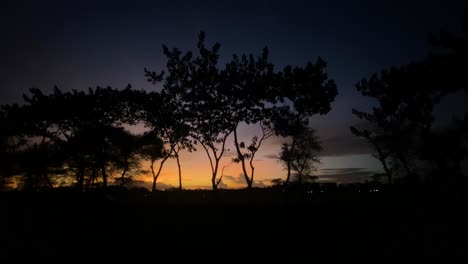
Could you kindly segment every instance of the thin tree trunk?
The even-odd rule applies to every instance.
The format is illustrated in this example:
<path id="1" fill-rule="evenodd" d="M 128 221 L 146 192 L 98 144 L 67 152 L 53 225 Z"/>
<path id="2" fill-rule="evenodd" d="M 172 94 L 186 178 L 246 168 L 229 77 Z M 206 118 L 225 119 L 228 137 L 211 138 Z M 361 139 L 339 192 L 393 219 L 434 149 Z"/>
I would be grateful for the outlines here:
<path id="1" fill-rule="evenodd" d="M 386 155 L 384 155 L 383 151 L 377 143 L 373 140 L 369 138 L 372 142 L 377 151 L 379 158 L 379 160 L 382 164 L 385 172 L 387 176 L 387 184 L 392 184 L 392 172 L 388 166 L 386 162 Z"/>
<path id="2" fill-rule="evenodd" d="M 212 177 L 211 181 L 212 183 L 212 187 L 213 191 L 216 191 L 217 189 L 218 183 L 217 185 L 216 177 L 216 173 L 214 172 L 212 172 Z"/>
<path id="3" fill-rule="evenodd" d="M 212 175 L 212 182 L 213 190 L 217 190 L 218 189 L 218 185 L 220 182 L 221 181 L 216 181 L 217 174 L 219 166 L 220 159 L 216 158 L 215 159 L 215 164 L 214 169 Z"/>
<path id="4" fill-rule="evenodd" d="M 287 177 L 284 183 L 284 185 L 288 185 L 290 181 L 291 171 L 291 162 L 289 159 L 287 162 Z"/>
<path id="5" fill-rule="evenodd" d="M 175 156 L 178 168 L 179 185 L 179 190 L 182 190 L 183 186 L 182 188 L 182 176 L 180 160 L 178 152 L 179 152 L 178 150 L 176 153 L 175 151 Z"/>
<path id="6" fill-rule="evenodd" d="M 254 156 L 252 154 L 252 156 L 249 163 L 250 165 L 251 170 L 251 174 L 249 182 L 249 188 L 251 189 L 253 186 L 254 179 L 254 175 L 255 169 L 253 165 L 253 160 Z"/>
<path id="7" fill-rule="evenodd" d="M 213 191 L 216 191 L 219 183 L 220 183 L 220 180 L 217 181 L 216 179 L 219 166 L 220 159 L 221 159 L 224 153 L 225 149 L 225 143 L 227 138 L 232 132 L 232 131 L 226 134 L 225 134 L 223 139 L 222 140 L 222 144 L 221 149 L 218 156 L 216 150 L 213 145 L 209 145 L 198 139 L 197 140 L 201 145 L 205 151 L 207 155 L 210 162 L 210 166 L 212 171 L 212 175 L 211 179 Z M 213 157 L 211 156 L 210 151 L 211 150 L 213 154 Z M 208 148 L 209 146 L 210 150 Z"/>
<path id="8" fill-rule="evenodd" d="M 121 176 L 121 181 L 120 186 L 123 186 L 125 183 L 124 178 L 128 169 L 129 165 L 128 167 L 128 162 L 125 162 L 124 168 L 122 173 Z"/>
<path id="9" fill-rule="evenodd" d="M 296 137 L 294 136 L 293 135 L 291 146 L 289 150 L 289 157 L 287 161 L 287 177 L 284 183 L 285 187 L 286 186 L 289 184 L 291 176 L 291 172 L 292 166 L 291 167 L 292 160 L 291 155 L 295 148 L 296 141 Z"/>
<path id="10" fill-rule="evenodd" d="M 94 176 L 92 176 L 94 172 L 94 168 L 92 168 L 91 175 L 87 178 L 86 183 L 86 188 L 88 191 L 91 187 L 92 189 L 91 183 L 92 177 Z"/>
<path id="11" fill-rule="evenodd" d="M 237 132 L 237 128 L 233 130 L 234 134 L 234 141 L 236 149 L 238 156 L 239 161 L 240 159 L 242 170 L 244 174 L 245 179 L 249 189 L 253 188 L 252 187 L 252 184 L 248 175 L 245 164 L 245 160 L 240 148 L 238 140 Z"/>
<path id="12" fill-rule="evenodd" d="M 303 174 L 305 166 L 306 166 L 307 158 L 304 158 L 304 159 L 303 163 L 299 164 L 300 168 L 299 172 L 298 173 L 298 180 L 299 184 L 302 184 L 303 182 Z"/>
<path id="13" fill-rule="evenodd" d="M 153 178 L 152 187 L 152 191 L 153 193 L 156 189 L 156 177 L 154 171 L 154 160 L 151 160 L 150 168 L 152 173 Z"/>
<path id="14" fill-rule="evenodd" d="M 159 168 L 156 174 L 154 173 L 153 166 L 154 161 L 153 164 L 152 162 L 151 168 L 153 176 L 153 181 L 152 192 L 155 192 L 156 190 L 156 182 L 162 170 L 163 166 L 166 161 L 170 156 L 170 154 L 165 157 L 165 158 L 161 160 L 159 167 Z"/>

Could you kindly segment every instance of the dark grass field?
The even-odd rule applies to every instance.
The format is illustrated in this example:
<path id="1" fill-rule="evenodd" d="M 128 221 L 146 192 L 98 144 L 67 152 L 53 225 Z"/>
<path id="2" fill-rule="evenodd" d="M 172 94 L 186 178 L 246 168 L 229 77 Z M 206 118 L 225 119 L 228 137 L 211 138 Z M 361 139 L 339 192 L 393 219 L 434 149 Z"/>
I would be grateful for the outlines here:
<path id="1" fill-rule="evenodd" d="M 274 191 L 266 189 L 251 191 L 220 191 L 216 193 L 209 191 L 158 192 L 154 194 L 126 192 L 84 193 L 63 192 L 29 193 L 13 192 L 0 194 L 1 218 L 0 263 L 25 262 L 36 263 L 61 262 L 89 263 L 148 262 L 215 261 L 220 263 L 255 260 L 264 262 L 309 263 L 319 260 L 338 260 L 343 262 L 362 261 L 401 263 L 435 261 L 439 263 L 460 263 L 467 260 L 466 240 L 467 234 L 466 203 L 463 198 L 443 193 L 411 193 L 407 192 L 363 193 L 322 193 L 314 194 Z"/>

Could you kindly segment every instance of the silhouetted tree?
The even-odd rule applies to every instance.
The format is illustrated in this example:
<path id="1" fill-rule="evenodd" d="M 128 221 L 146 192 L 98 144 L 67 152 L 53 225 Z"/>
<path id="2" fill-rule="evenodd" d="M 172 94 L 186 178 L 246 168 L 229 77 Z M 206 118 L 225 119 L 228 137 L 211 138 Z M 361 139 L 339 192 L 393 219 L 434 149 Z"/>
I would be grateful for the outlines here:
<path id="1" fill-rule="evenodd" d="M 461 35 L 456 35 L 453 33 L 441 30 L 438 34 L 431 34 L 429 39 L 433 48 L 426 59 L 431 66 L 437 70 L 439 78 L 445 81 L 439 88 L 447 94 L 454 92 L 468 92 L 468 12 L 465 12 L 463 19 Z M 438 172 L 432 174 L 449 175 L 443 180 L 455 180 L 455 186 L 462 175 L 461 166 L 461 161 L 467 156 L 467 152 L 464 140 L 468 134 L 467 123 L 468 112 L 461 120 L 454 117 L 454 123 L 444 129 L 439 129 L 431 132 L 423 138 L 424 145 L 421 151 L 421 155 L 424 160 L 428 160 L 433 164 L 438 164 L 434 170 Z M 435 76 L 430 76 L 431 80 Z"/>
<path id="2" fill-rule="evenodd" d="M 98 87 L 95 89 L 89 89 L 88 93 L 80 92 L 73 92 L 73 94 L 67 94 L 67 100 L 70 105 L 69 110 L 61 121 L 67 124 L 67 129 L 63 134 L 67 134 L 68 138 L 73 137 L 79 138 L 78 142 L 83 145 L 79 147 L 87 157 L 89 168 L 91 174 L 87 182 L 87 186 L 95 186 L 98 182 L 97 176 L 100 175 L 102 180 L 101 184 L 103 188 L 106 188 L 109 181 L 112 163 L 116 160 L 116 149 L 114 135 L 119 133 L 121 128 L 117 127 L 121 114 L 119 110 L 119 105 L 120 99 L 118 95 L 118 91 L 109 87 L 105 88 Z M 80 162 L 80 166 L 86 164 L 86 162 Z M 79 178 L 79 186 L 83 181 Z M 80 175 L 83 168 L 79 168 Z M 84 158 L 81 155 L 78 159 Z"/>
<path id="3" fill-rule="evenodd" d="M 393 180 L 393 171 L 390 162 L 389 158 L 391 153 L 387 146 L 385 142 L 385 135 L 380 135 L 376 133 L 371 132 L 365 128 L 360 130 L 352 126 L 351 125 L 350 129 L 353 134 L 359 137 L 366 139 L 373 147 L 377 153 L 373 156 L 380 161 L 384 170 L 387 180 L 387 184 L 392 184 Z M 372 117 L 368 117 L 368 118 L 372 120 Z"/>
<path id="4" fill-rule="evenodd" d="M 42 186 L 53 187 L 50 175 L 55 169 L 63 166 L 64 159 L 59 154 L 61 137 L 61 132 L 56 125 L 59 115 L 55 103 L 55 96 L 61 92 L 55 86 L 54 93 L 50 96 L 45 95 L 38 89 L 30 89 L 30 95 L 23 95 L 25 104 L 20 107 L 19 111 L 20 115 L 16 117 L 23 123 L 18 128 L 17 133 L 23 137 L 25 143 L 22 149 L 17 152 L 17 158 L 22 172 L 25 178 L 24 185 L 24 189 L 32 190 Z"/>
<path id="5" fill-rule="evenodd" d="M 276 81 L 276 76 L 273 71 L 274 67 L 268 60 L 268 49 L 264 48 L 262 53 L 257 59 L 252 54 L 248 56 L 244 54 L 239 58 L 236 54 L 221 73 L 221 88 L 228 99 L 228 103 L 230 107 L 230 119 L 233 125 L 234 144 L 237 154 L 233 161 L 241 164 L 243 174 L 249 189 L 253 187 L 255 169 L 254 164 L 254 157 L 264 141 L 274 135 L 273 125 L 271 119 L 273 109 L 277 99 L 275 87 Z M 260 129 L 260 135 L 252 137 L 249 145 L 239 139 L 238 132 L 238 126 L 244 123 L 248 125 L 257 124 Z M 248 162 L 249 170 L 247 170 L 247 163 Z"/>
<path id="6" fill-rule="evenodd" d="M 82 189 L 86 172 L 91 172 L 87 185 L 96 186 L 98 174 L 102 176 L 102 186 L 106 187 L 110 176 L 109 172 L 114 169 L 118 162 L 119 155 L 126 151 L 121 140 L 123 131 L 120 125 L 129 120 L 128 113 L 128 105 L 121 95 L 122 91 L 110 88 L 103 88 L 89 89 L 88 92 L 80 91 L 63 92 L 55 87 L 53 92 L 47 96 L 38 89 L 31 89 L 30 94 L 24 96 L 25 102 L 24 108 L 27 113 L 23 116 L 29 125 L 24 130 L 25 135 L 32 139 L 40 139 L 40 145 L 48 144 L 52 146 L 60 152 L 66 167 L 75 173 L 78 188 Z M 49 149 L 39 145 L 38 150 Z M 132 87 L 127 87 L 124 91 L 129 92 Z"/>
<path id="7" fill-rule="evenodd" d="M 160 93 L 153 92 L 149 94 L 142 100 L 145 100 L 144 116 L 143 121 L 162 140 L 169 150 L 164 152 L 171 158 L 175 158 L 178 168 L 179 190 L 182 190 L 182 173 L 179 154 L 181 150 L 185 149 L 191 152 L 194 148 L 191 139 L 189 138 L 191 130 L 189 123 L 187 109 L 183 109 L 183 103 L 181 99 L 174 90 L 178 87 L 172 88 L 177 85 L 177 80 L 173 80 L 174 76 L 170 74 L 165 79 L 164 85 L 164 90 Z M 156 83 L 163 80 L 164 72 L 157 75 L 146 70 L 146 75 L 149 81 Z"/>
<path id="8" fill-rule="evenodd" d="M 288 185 L 291 180 L 293 156 L 289 154 L 296 150 L 298 138 L 303 130 L 306 128 L 306 120 L 291 120 L 283 118 L 291 114 L 287 112 L 284 116 L 280 115 L 279 119 L 276 120 L 276 129 L 281 131 L 278 133 L 291 142 L 289 142 L 282 145 L 279 159 L 284 162 L 286 167 L 287 175 L 284 181 L 284 185 Z"/>
<path id="9" fill-rule="evenodd" d="M 286 102 L 286 105 L 276 107 L 273 116 L 275 127 L 275 131 L 277 135 L 291 139 L 291 143 L 287 147 L 289 148 L 288 152 L 294 153 L 298 141 L 297 139 L 308 124 L 308 118 L 316 114 L 324 115 L 331 110 L 331 102 L 333 102 L 337 94 L 337 89 L 334 81 L 328 77 L 325 71 L 326 63 L 323 59 L 318 58 L 315 64 L 310 62 L 304 67 L 296 67 L 286 66 L 283 71 L 279 73 L 279 83 L 277 95 L 280 102 Z M 292 160 L 286 160 L 287 173 L 287 177 L 284 183 L 287 185 L 291 179 Z"/>
<path id="10" fill-rule="evenodd" d="M 327 76 L 324 72 L 326 65 L 324 61 L 320 59 L 315 64 L 309 63 L 303 68 L 287 66 L 283 72 L 274 73 L 273 64 L 268 61 L 268 50 L 265 48 L 262 54 L 257 58 L 252 55 L 233 56 L 232 60 L 226 64 L 225 69 L 219 69 L 218 64 L 220 44 L 216 43 L 210 48 L 205 45 L 205 35 L 202 31 L 199 35 L 197 45 L 198 51 L 195 57 L 191 51 L 183 53 L 178 48 L 170 49 L 164 46 L 163 50 L 168 60 L 167 64 L 168 76 L 163 72 L 152 72 L 146 71 L 149 80 L 155 83 L 165 80 L 162 95 L 168 95 L 176 101 L 189 125 L 192 138 L 203 147 L 209 159 L 212 173 L 211 181 L 213 189 L 217 188 L 219 182 L 217 178 L 220 160 L 225 152 L 226 141 L 229 135 L 233 133 L 237 156 L 234 161 L 241 163 L 244 176 L 249 188 L 253 186 L 255 168 L 253 164 L 256 153 L 264 141 L 275 133 L 287 136 L 286 129 L 274 125 L 278 119 L 287 120 L 293 118 L 302 122 L 313 114 L 326 114 L 330 109 L 330 105 L 337 93 L 335 84 Z M 249 145 L 239 139 L 237 129 L 240 124 L 258 124 L 261 129 L 261 135 L 252 138 Z M 249 165 L 250 171 L 246 170 Z"/>
<path id="11" fill-rule="evenodd" d="M 379 159 L 383 165 L 388 167 L 388 160 L 392 159 L 403 167 L 407 176 L 414 180 L 417 173 L 412 168 L 411 160 L 417 158 L 417 150 L 421 138 L 430 131 L 433 121 L 433 108 L 447 92 L 443 88 L 443 81 L 437 77 L 429 77 L 437 75 L 436 69 L 429 63 L 423 61 L 398 68 L 392 68 L 388 70 L 383 70 L 379 76 L 375 74 L 368 80 L 364 79 L 355 86 L 364 95 L 377 99 L 379 105 L 373 108 L 371 113 L 362 112 L 354 109 L 352 113 L 371 124 L 372 130 L 360 130 L 354 127 L 350 130 L 355 134 L 368 139 L 377 150 Z M 388 180 L 391 182 L 390 168 L 386 168 Z"/>
<path id="12" fill-rule="evenodd" d="M 274 178 L 276 179 L 272 179 L 271 182 L 273 187 L 277 187 L 283 185 L 284 183 L 283 179 L 279 178 Z"/>
<path id="13" fill-rule="evenodd" d="M 351 127 L 351 133 L 367 139 L 377 152 L 376 156 L 382 164 L 387 177 L 387 182 L 391 183 L 395 169 L 401 166 L 410 178 L 416 178 L 415 164 L 419 158 L 427 161 L 430 146 L 440 150 L 447 157 L 458 157 L 456 148 L 452 148 L 455 152 L 451 154 L 441 150 L 443 143 L 438 143 L 444 136 L 437 132 L 432 131 L 433 115 L 434 106 L 440 102 L 447 94 L 468 88 L 468 78 L 466 74 L 468 67 L 468 42 L 467 38 L 468 18 L 464 19 L 464 37 L 455 37 L 443 31 L 439 34 L 431 36 L 431 42 L 435 48 L 428 56 L 419 62 L 400 67 L 382 71 L 380 75 L 375 74 L 368 80 L 364 79 L 355 86 L 365 96 L 377 99 L 378 106 L 373 108 L 372 112 L 364 112 L 353 109 L 353 114 L 368 122 L 370 128 L 362 129 Z M 446 137 L 446 146 L 456 144 Z M 442 166 L 442 159 L 438 163 Z M 414 160 L 413 165 L 410 160 Z"/>
<path id="14" fill-rule="evenodd" d="M 468 77 L 467 73 L 468 69 L 468 12 L 465 12 L 462 24 L 462 35 L 458 36 L 450 32 L 442 30 L 437 34 L 430 34 L 429 41 L 433 48 L 425 60 L 432 65 L 432 67 L 437 69 L 437 76 L 426 76 L 430 78 L 438 77 L 444 80 L 445 85 L 441 87 L 446 93 L 459 91 L 461 90 L 468 91 Z"/>
<path id="15" fill-rule="evenodd" d="M 158 179 L 164 164 L 170 156 L 172 149 L 168 150 L 168 149 L 164 147 L 164 141 L 161 139 L 152 131 L 143 135 L 143 140 L 142 147 L 140 150 L 141 155 L 150 161 L 150 169 L 153 178 L 152 183 L 152 192 L 156 191 L 157 178 Z M 155 172 L 154 163 L 158 160 L 160 160 L 159 166 L 157 172 Z"/>
<path id="16" fill-rule="evenodd" d="M 163 156 L 160 161 L 160 167 L 155 175 L 157 178 L 165 162 L 170 158 L 175 158 L 178 166 L 179 182 L 179 189 L 182 190 L 182 177 L 179 152 L 184 149 L 192 150 L 192 145 L 189 136 L 190 129 L 182 110 L 175 100 L 163 91 L 162 93 L 153 92 L 146 95 L 142 102 L 144 110 L 142 120 L 144 123 L 151 131 L 147 136 L 151 135 L 156 136 L 155 143 L 159 144 L 159 141 L 162 140 L 163 151 L 161 152 Z"/>
<path id="17" fill-rule="evenodd" d="M 121 184 L 119 185 L 124 185 L 126 181 L 125 177 L 131 169 L 139 167 L 140 161 L 138 154 L 142 146 L 143 141 L 141 136 L 134 135 L 127 131 L 121 128 L 114 130 L 112 135 L 110 135 L 111 141 L 115 150 L 113 164 L 116 168 L 121 170 L 120 178 L 115 179 Z"/>
<path id="18" fill-rule="evenodd" d="M 315 130 L 309 128 L 305 128 L 295 137 L 295 148 L 290 147 L 292 143 L 283 143 L 281 150 L 280 159 L 284 164 L 287 169 L 290 169 L 295 172 L 295 181 L 299 183 L 303 183 L 308 179 L 315 179 L 311 174 L 315 168 L 314 163 L 320 162 L 319 158 L 317 157 L 317 153 L 323 149 L 318 138 L 315 134 Z"/>
<path id="19" fill-rule="evenodd" d="M 24 113 L 23 108 L 15 104 L 13 105 L 5 105 L 0 107 L 0 158 L 2 161 L 0 164 L 0 177 L 9 177 L 18 173 L 18 164 L 15 155 L 15 153 L 27 143 L 23 132 L 26 123 L 23 117 Z"/>
<path id="20" fill-rule="evenodd" d="M 168 74 L 165 78 L 163 94 L 169 95 L 176 100 L 185 119 L 190 126 L 190 136 L 194 139 L 194 143 L 202 146 L 206 153 L 210 162 L 212 187 L 215 191 L 219 183 L 217 179 L 220 161 L 224 154 L 227 137 L 232 133 L 233 127 L 230 119 L 230 110 L 228 102 L 229 98 L 221 92 L 219 78 L 219 70 L 217 67 L 219 56 L 218 52 L 220 47 L 218 42 L 210 48 L 206 47 L 205 42 L 205 35 L 202 31 L 198 37 L 198 53 L 195 58 L 190 50 L 184 54 L 177 48 L 170 49 L 163 45 L 164 53 L 168 60 L 166 65 Z M 147 71 L 147 76 L 149 76 L 149 80 L 155 82 L 163 80 L 164 76 L 164 72 L 159 73 Z"/>

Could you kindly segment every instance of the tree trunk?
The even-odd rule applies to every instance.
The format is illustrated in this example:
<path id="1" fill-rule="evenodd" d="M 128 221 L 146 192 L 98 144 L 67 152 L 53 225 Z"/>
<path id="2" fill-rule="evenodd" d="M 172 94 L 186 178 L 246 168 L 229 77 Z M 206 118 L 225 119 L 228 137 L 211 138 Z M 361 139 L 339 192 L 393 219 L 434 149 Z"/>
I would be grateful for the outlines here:
<path id="1" fill-rule="evenodd" d="M 298 174 L 298 183 L 301 184 L 304 182 L 303 177 L 303 173 L 306 165 L 307 159 L 308 158 L 304 158 L 304 161 L 300 164 L 298 164 L 299 169 L 300 167 Z"/>
<path id="2" fill-rule="evenodd" d="M 214 191 L 216 190 L 218 185 L 220 182 L 220 180 L 216 181 L 217 172 L 219 167 L 219 163 L 224 153 L 225 149 L 225 145 L 227 137 L 233 132 L 231 131 L 229 132 L 224 134 L 223 138 L 221 140 L 222 145 L 220 149 L 219 154 L 217 154 L 217 151 L 213 144 L 206 144 L 208 143 L 198 139 L 197 140 L 201 145 L 205 151 L 210 162 L 210 166 L 212 171 L 212 177 L 211 181 L 212 183 L 212 187 Z M 210 154 L 210 150 L 212 151 L 212 155 Z M 214 161 L 215 165 L 212 165 Z"/>
<path id="3" fill-rule="evenodd" d="M 234 134 L 234 141 L 236 149 L 238 156 L 239 161 L 240 159 L 242 169 L 248 188 L 251 189 L 252 187 L 252 183 L 246 169 L 244 156 L 243 155 L 240 149 L 237 134 L 237 128 L 233 130 Z"/>
<path id="4" fill-rule="evenodd" d="M 217 174 L 219 166 L 220 158 L 219 156 L 219 158 L 215 158 L 215 165 L 214 169 L 212 173 L 212 184 L 213 190 L 217 190 L 218 188 L 219 181 L 216 181 Z"/>
<path id="5" fill-rule="evenodd" d="M 125 180 L 124 179 L 126 178 L 124 178 L 128 169 L 129 165 L 128 167 L 128 162 L 125 162 L 124 168 L 122 173 L 121 176 L 121 181 L 120 186 L 123 186 L 125 184 Z"/>
<path id="6" fill-rule="evenodd" d="M 296 141 L 296 137 L 294 136 L 293 135 L 291 146 L 289 150 L 290 154 L 289 153 L 289 157 L 287 161 L 287 177 L 284 183 L 285 187 L 286 186 L 289 184 L 291 176 L 291 172 L 292 166 L 291 167 L 292 160 L 291 155 L 294 150 Z"/>
<path id="7" fill-rule="evenodd" d="M 96 169 L 93 165 L 92 170 L 92 172 L 90 176 L 87 181 L 86 186 L 87 189 L 93 188 L 94 186 L 94 180 L 96 176 Z"/>
<path id="8" fill-rule="evenodd" d="M 370 139 L 376 149 L 379 157 L 379 160 L 382 164 L 387 177 L 387 184 L 392 184 L 392 172 L 388 166 L 386 162 L 386 155 L 384 155 L 383 151 L 379 146 L 376 141 L 372 140 L 369 136 L 369 141 Z"/>
<path id="9" fill-rule="evenodd" d="M 252 156 L 249 163 L 250 164 L 251 172 L 250 179 L 248 183 L 248 187 L 250 190 L 253 186 L 254 180 L 254 173 L 255 169 L 253 165 L 253 156 L 254 158 L 253 154 Z"/>
<path id="10" fill-rule="evenodd" d="M 180 161 L 178 153 L 178 151 L 175 155 L 178 168 L 179 185 L 179 190 L 182 190 L 182 177 L 181 168 Z"/>
<path id="11" fill-rule="evenodd" d="M 151 171 L 153 176 L 152 188 L 152 192 L 155 192 L 156 188 L 156 179 L 157 179 L 155 175 L 154 168 L 154 162 L 152 159 L 150 166 Z"/>
<path id="12" fill-rule="evenodd" d="M 381 154 L 378 155 L 382 157 L 380 158 L 379 159 L 382 164 L 387 177 L 387 184 L 392 184 L 392 172 L 388 166 L 386 162 L 384 157 L 381 156 Z"/>
<path id="13" fill-rule="evenodd" d="M 216 180 L 216 175 L 213 171 L 212 176 L 212 180 L 211 178 L 212 186 L 213 191 L 216 191 L 218 186 L 218 184 Z"/>
<path id="14" fill-rule="evenodd" d="M 161 160 L 158 171 L 155 175 L 153 167 L 154 161 L 152 163 L 150 167 L 153 175 L 153 181 L 152 192 L 155 192 L 156 190 L 156 182 L 162 170 L 162 168 L 165 162 L 170 156 L 171 155 L 167 155 L 163 160 Z"/>
<path id="15" fill-rule="evenodd" d="M 285 187 L 286 186 L 288 185 L 290 181 L 291 171 L 291 162 L 289 159 L 287 162 L 287 177 L 284 183 Z"/>

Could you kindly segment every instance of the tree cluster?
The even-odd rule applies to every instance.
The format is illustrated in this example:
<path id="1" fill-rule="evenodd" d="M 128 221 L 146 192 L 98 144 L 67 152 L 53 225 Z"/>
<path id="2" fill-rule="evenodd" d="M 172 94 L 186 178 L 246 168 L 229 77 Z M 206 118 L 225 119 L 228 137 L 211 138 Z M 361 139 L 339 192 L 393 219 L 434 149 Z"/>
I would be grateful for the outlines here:
<path id="1" fill-rule="evenodd" d="M 376 99 L 377 105 L 369 113 L 353 109 L 353 113 L 369 125 L 363 128 L 351 127 L 352 133 L 367 140 L 373 147 L 375 151 L 375 156 L 381 163 L 389 184 L 394 181 L 393 176 L 398 176 L 400 180 L 412 182 L 423 180 L 456 182 L 462 175 L 460 163 L 467 155 L 466 142 L 468 114 L 462 120 L 456 119 L 448 126 L 442 129 L 434 128 L 434 108 L 450 94 L 466 92 L 468 88 L 468 16 L 465 16 L 463 28 L 464 36 L 458 37 L 443 31 L 438 34 L 431 35 L 430 40 L 433 46 L 433 51 L 422 60 L 408 65 L 383 70 L 380 74 L 374 74 L 368 79 L 364 79 L 357 83 L 357 90 L 365 96 Z"/>
<path id="2" fill-rule="evenodd" d="M 303 138 L 309 116 L 330 112 L 331 104 L 337 94 L 336 84 L 325 73 L 326 63 L 321 59 L 302 67 L 287 66 L 279 71 L 275 69 L 273 63 L 269 61 L 267 47 L 259 56 L 249 55 L 234 55 L 223 67 L 219 62 L 220 43 L 208 46 L 205 41 L 205 35 L 202 31 L 198 37 L 197 50 L 184 52 L 176 48 L 162 47 L 167 60 L 166 69 L 162 71 L 144 70 L 148 81 L 161 87 L 155 91 L 136 90 L 129 86 L 122 90 L 98 87 L 87 91 L 62 91 L 56 87 L 52 93 L 44 94 L 40 89 L 30 89 L 22 104 L 3 105 L 0 112 L 1 154 L 2 163 L 0 172 L 2 176 L 22 176 L 25 190 L 54 186 L 59 182 L 66 181 L 80 190 L 107 186 L 111 182 L 125 186 L 133 175 L 144 173 L 139 165 L 143 159 L 149 161 L 149 168 L 153 178 L 152 191 L 156 190 L 156 184 L 167 159 L 176 159 L 178 167 L 179 188 L 182 189 L 182 173 L 179 155 L 181 150 L 205 152 L 210 163 L 212 188 L 217 189 L 221 181 L 219 173 L 221 159 L 225 156 L 228 140 L 232 134 L 236 154 L 232 161 L 240 164 L 248 189 L 253 187 L 255 172 L 255 156 L 265 140 L 273 136 Z M 309 173 L 311 167 L 305 164 L 315 159 L 298 160 L 307 146 L 296 145 L 303 151 L 283 159 L 291 168 L 299 170 L 301 175 Z M 261 136 L 252 136 L 249 142 L 242 141 L 238 134 L 240 125 L 259 126 Z M 128 127 L 137 124 L 145 126 L 145 133 L 136 134 L 129 132 Z M 292 153 L 294 147 L 287 151 Z"/>

